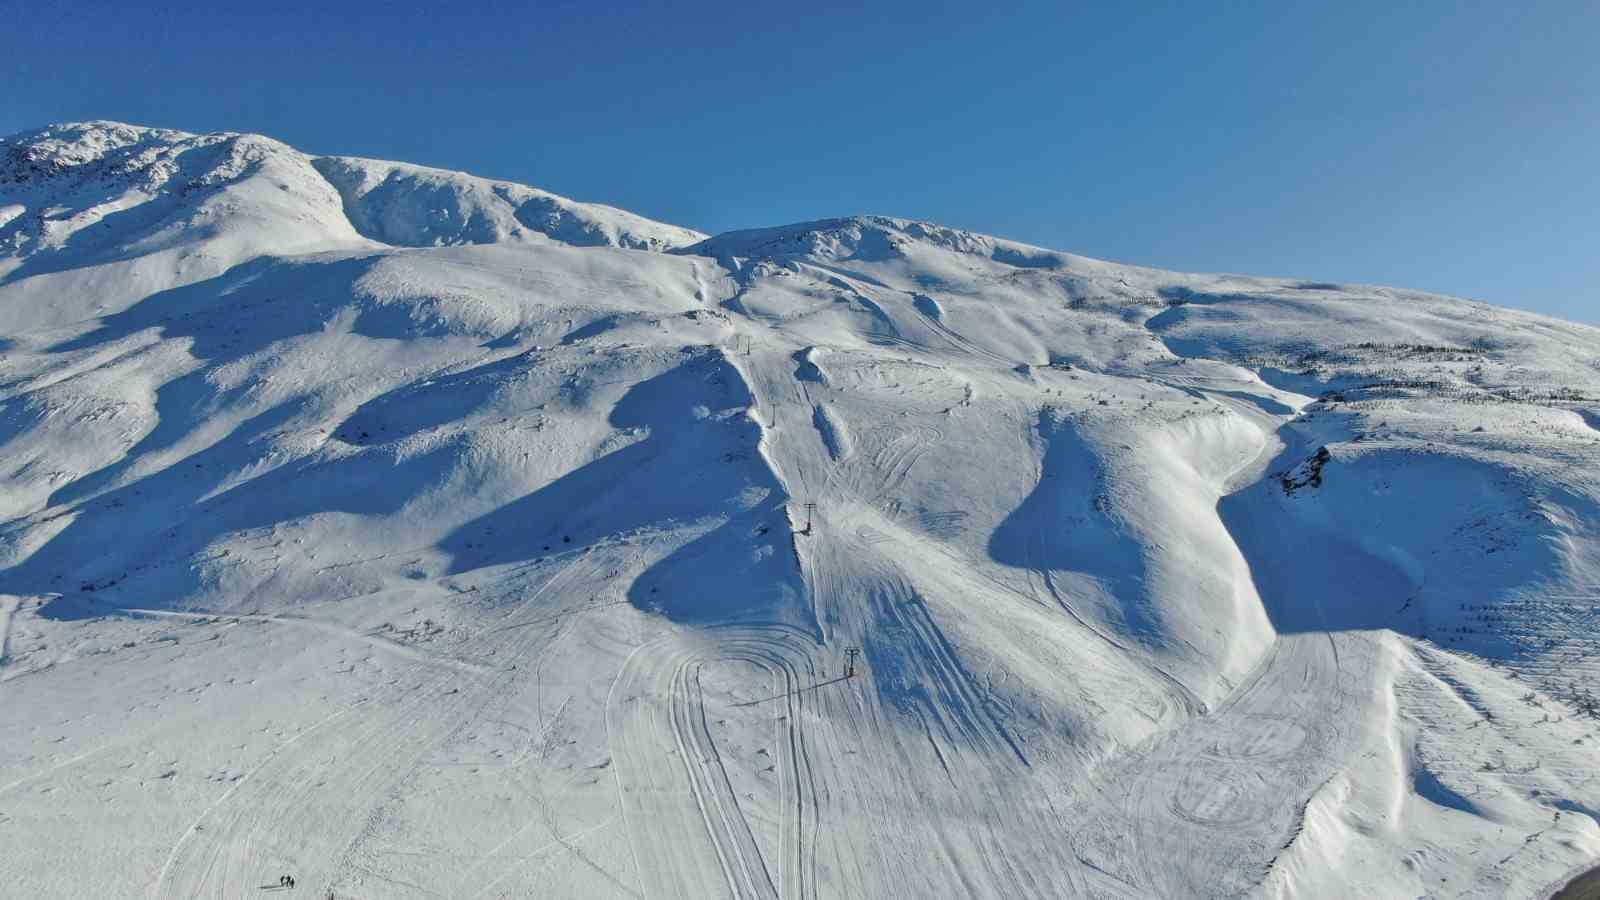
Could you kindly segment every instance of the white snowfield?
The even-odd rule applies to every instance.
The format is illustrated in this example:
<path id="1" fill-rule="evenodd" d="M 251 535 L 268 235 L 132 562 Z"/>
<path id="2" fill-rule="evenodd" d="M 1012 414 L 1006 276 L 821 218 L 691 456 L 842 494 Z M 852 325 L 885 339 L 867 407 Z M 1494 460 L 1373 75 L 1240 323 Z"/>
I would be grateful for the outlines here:
<path id="1" fill-rule="evenodd" d="M 192 135 L 102 122 L 53 127 L 0 140 L 0 895 L 24 897 L 249 897 L 277 893 L 284 873 L 309 897 L 1541 897 L 1600 860 L 1600 330 L 1473 302 L 1386 288 L 1163 272 L 1111 264 L 908 220 L 849 218 L 712 237 L 524 187 L 395 163 L 307 155 L 259 135 Z"/>

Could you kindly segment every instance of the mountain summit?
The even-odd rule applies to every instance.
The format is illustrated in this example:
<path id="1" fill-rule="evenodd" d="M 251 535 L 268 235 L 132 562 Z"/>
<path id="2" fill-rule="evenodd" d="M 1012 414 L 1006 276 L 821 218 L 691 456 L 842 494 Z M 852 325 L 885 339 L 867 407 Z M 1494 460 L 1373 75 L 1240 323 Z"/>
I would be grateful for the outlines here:
<path id="1" fill-rule="evenodd" d="M 604 206 L 580 203 L 529 187 L 403 164 L 353 158 L 309 156 L 268 137 L 244 134 L 194 134 L 106 122 L 59 125 L 0 139 L 0 252 L 0 273 L 10 281 L 97 265 L 116 276 L 90 288 L 98 303 L 132 301 L 153 289 L 218 275 L 237 263 L 266 254 L 282 255 L 361 247 L 554 242 L 569 245 L 664 249 L 699 241 L 704 235 Z"/>
<path id="2" fill-rule="evenodd" d="M 261 135 L 201 135 L 93 121 L 0 139 L 0 691 L 11 727 L 0 730 L 0 879 L 35 896 L 231 896 L 289 872 L 317 896 L 922 897 L 1538 896 L 1600 855 L 1600 330 L 1490 305 L 1391 288 L 1127 267 L 908 219 L 859 216 L 711 236 L 529 187 L 400 163 L 309 155 Z"/>

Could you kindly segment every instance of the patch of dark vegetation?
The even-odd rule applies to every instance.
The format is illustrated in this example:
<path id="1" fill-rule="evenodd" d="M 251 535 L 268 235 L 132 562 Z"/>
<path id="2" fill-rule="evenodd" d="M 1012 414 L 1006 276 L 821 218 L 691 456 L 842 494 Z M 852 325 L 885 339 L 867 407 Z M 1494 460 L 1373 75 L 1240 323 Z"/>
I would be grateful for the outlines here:
<path id="1" fill-rule="evenodd" d="M 1330 363 L 1359 363 L 1380 360 L 1393 362 L 1408 361 L 1453 362 L 1477 362 L 1489 354 L 1488 346 L 1463 346 L 1400 342 L 1396 343 L 1363 342 L 1326 350 L 1316 350 L 1303 354 L 1294 361 L 1300 365 L 1312 365 Z"/>
<path id="2" fill-rule="evenodd" d="M 1495 342 L 1480 337 L 1464 345 L 1405 342 L 1363 342 L 1328 348 L 1288 345 L 1273 352 L 1235 355 L 1227 361 L 1264 373 L 1271 370 L 1299 380 L 1291 389 L 1309 393 L 1307 381 L 1322 384 L 1320 402 L 1326 406 L 1345 405 L 1348 410 L 1377 409 L 1417 400 L 1433 400 L 1469 404 L 1513 404 L 1567 408 L 1600 402 L 1594 384 L 1538 386 L 1498 383 L 1497 372 L 1510 381 L 1518 369 L 1503 370 L 1497 366 Z"/>
<path id="3" fill-rule="evenodd" d="M 1417 362 L 1442 363 L 1480 363 L 1489 356 L 1493 348 L 1487 340 L 1477 340 L 1470 346 L 1442 345 L 1419 343 L 1393 343 L 1365 342 L 1330 348 L 1317 348 L 1303 344 L 1286 346 L 1273 353 L 1242 355 L 1230 361 L 1252 367 L 1272 367 L 1315 376 L 1328 367 Z"/>
<path id="4" fill-rule="evenodd" d="M 1379 400 L 1439 399 L 1468 404 L 1501 404 L 1556 405 L 1600 402 L 1600 398 L 1569 387 L 1541 390 L 1520 386 L 1485 388 L 1457 382 L 1429 379 L 1394 378 L 1374 381 L 1332 392 L 1322 398 L 1328 402 L 1345 403 L 1357 408 Z"/>
<path id="5" fill-rule="evenodd" d="M 1580 685 L 1574 681 L 1568 684 L 1565 691 L 1558 692 L 1557 697 L 1571 707 L 1577 714 L 1591 719 L 1600 720 L 1600 698 L 1595 695 L 1592 688 Z"/>

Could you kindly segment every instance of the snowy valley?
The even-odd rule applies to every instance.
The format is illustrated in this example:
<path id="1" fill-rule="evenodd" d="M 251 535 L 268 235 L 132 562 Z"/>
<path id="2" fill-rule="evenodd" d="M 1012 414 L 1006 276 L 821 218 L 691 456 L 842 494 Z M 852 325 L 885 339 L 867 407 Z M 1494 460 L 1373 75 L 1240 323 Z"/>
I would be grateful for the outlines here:
<path id="1" fill-rule="evenodd" d="M 1600 860 L 1600 329 L 1464 300 L 1393 288 L 1170 272 L 1113 264 L 915 221 L 868 215 L 712 236 L 524 186 L 398 163 L 309 155 L 260 135 L 197 135 L 95 121 L 0 139 L 0 788 L 0 892 L 42 897 L 253 897 L 289 872 L 312 897 L 1542 897 Z"/>

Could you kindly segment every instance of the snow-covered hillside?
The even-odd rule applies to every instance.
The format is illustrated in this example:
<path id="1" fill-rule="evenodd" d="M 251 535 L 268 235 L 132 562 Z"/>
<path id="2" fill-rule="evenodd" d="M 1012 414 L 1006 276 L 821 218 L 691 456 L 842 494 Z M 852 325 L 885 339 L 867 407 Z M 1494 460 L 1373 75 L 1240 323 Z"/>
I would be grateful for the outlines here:
<path id="1" fill-rule="evenodd" d="M 1386 288 L 1162 272 L 1091 260 L 924 223 L 868 216 L 711 236 L 516 185 L 403 164 L 307 155 L 259 135 L 200 135 L 94 122 L 51 127 L 0 141 L 0 710 L 0 883 L 33 897 L 244 896 L 290 872 L 315 897 L 927 897 L 1537 897 L 1600 858 L 1600 330 L 1462 300 Z"/>

